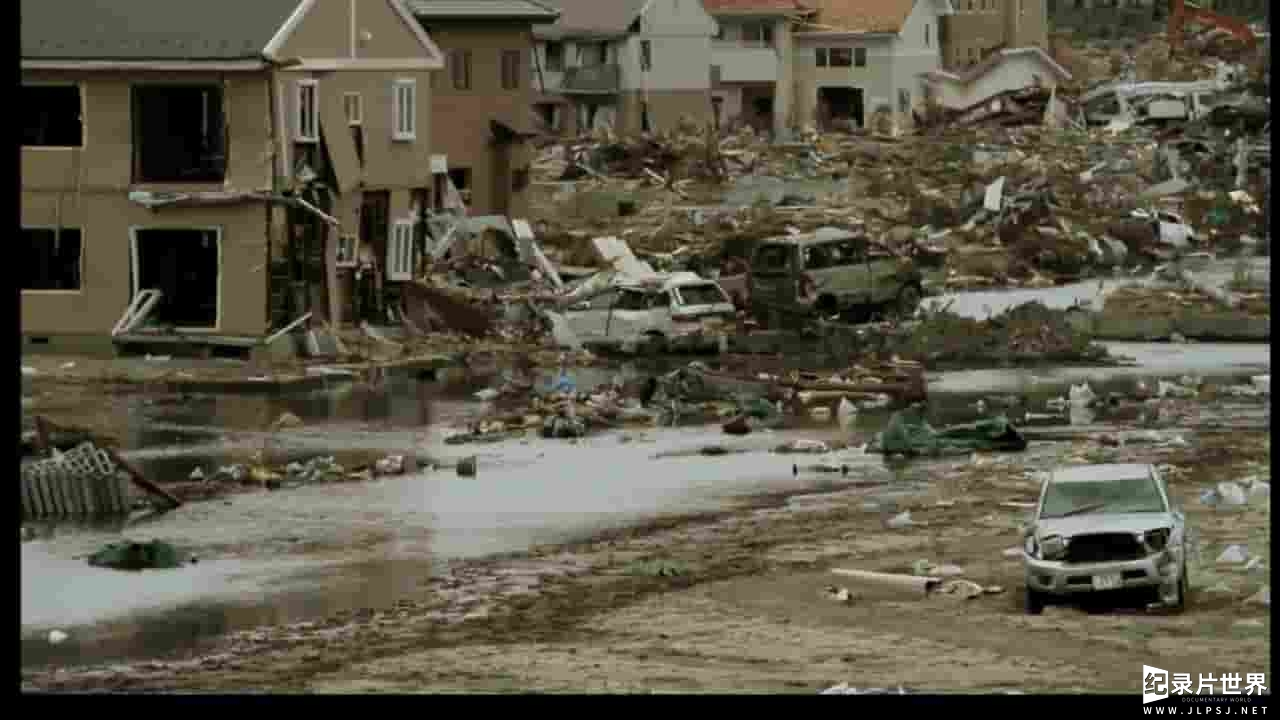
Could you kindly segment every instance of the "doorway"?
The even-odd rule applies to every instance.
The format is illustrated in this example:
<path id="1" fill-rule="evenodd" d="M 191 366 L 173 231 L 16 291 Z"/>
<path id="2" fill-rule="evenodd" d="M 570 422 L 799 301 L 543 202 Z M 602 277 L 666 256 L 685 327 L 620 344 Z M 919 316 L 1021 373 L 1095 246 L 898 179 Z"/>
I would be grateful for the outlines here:
<path id="1" fill-rule="evenodd" d="M 164 294 L 151 315 L 156 324 L 185 329 L 218 329 L 220 322 L 221 231 L 213 228 L 191 229 L 147 228 L 133 230 L 133 296 L 145 289 L 158 289 Z"/>
<path id="2" fill-rule="evenodd" d="M 825 124 L 829 130 L 832 123 L 840 121 L 852 121 L 857 128 L 864 127 L 865 122 L 863 90 L 859 88 L 849 87 L 824 87 L 819 90 L 819 104 L 822 109 L 822 116 Z"/>

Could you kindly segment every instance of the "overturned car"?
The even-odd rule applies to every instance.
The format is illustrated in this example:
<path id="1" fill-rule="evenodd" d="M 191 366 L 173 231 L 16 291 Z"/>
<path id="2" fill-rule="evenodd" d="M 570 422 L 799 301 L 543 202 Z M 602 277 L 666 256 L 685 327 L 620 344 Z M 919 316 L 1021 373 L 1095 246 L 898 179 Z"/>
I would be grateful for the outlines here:
<path id="1" fill-rule="evenodd" d="M 1026 611 L 1038 615 L 1051 599 L 1087 593 L 1129 590 L 1150 593 L 1151 599 L 1180 612 L 1186 604 L 1188 584 L 1187 562 L 1189 543 L 1184 513 L 1172 505 L 1165 481 L 1154 466 L 1139 464 L 1105 464 L 1055 469 L 1046 479 L 1032 520 L 1024 530 L 1023 549 L 1026 580 Z"/>

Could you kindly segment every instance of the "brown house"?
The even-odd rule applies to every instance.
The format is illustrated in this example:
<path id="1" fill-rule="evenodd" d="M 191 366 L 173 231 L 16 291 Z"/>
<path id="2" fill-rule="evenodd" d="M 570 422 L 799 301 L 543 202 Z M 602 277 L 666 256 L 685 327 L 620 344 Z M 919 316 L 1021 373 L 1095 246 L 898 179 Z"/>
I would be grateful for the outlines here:
<path id="1" fill-rule="evenodd" d="M 527 214 L 530 154 L 528 140 L 533 134 L 532 112 L 533 102 L 532 72 L 533 26 L 556 21 L 558 12 L 530 0 L 409 0 L 408 6 L 446 57 L 446 71 L 434 77 L 431 108 L 436 169 L 445 168 L 473 215 L 505 215 L 519 217 Z"/>
<path id="2" fill-rule="evenodd" d="M 1047 1 L 1043 0 L 949 0 L 955 12 L 945 17 L 939 29 L 943 66 L 949 70 L 962 69 L 982 61 L 990 54 L 1000 49 L 1037 47 L 1049 50 Z"/>
<path id="3" fill-rule="evenodd" d="M 248 346 L 306 312 L 337 323 L 379 312 L 400 281 L 409 279 L 426 230 L 421 211 L 431 203 L 431 79 L 443 65 L 441 54 L 400 0 L 22 0 L 22 251 L 29 268 L 22 282 L 22 333 L 30 344 L 176 341 Z M 134 325 L 124 319 L 125 309 L 149 304 L 150 314 Z"/>

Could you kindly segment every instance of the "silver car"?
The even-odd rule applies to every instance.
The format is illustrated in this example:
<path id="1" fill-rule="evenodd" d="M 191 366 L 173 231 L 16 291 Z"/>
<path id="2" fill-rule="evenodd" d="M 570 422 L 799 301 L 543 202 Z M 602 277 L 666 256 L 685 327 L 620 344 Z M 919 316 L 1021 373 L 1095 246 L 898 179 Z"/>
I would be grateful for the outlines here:
<path id="1" fill-rule="evenodd" d="M 1154 466 L 1143 464 L 1104 464 L 1055 469 L 1045 480 L 1032 521 L 1024 529 L 1023 547 L 1026 581 L 1026 612 L 1038 615 L 1052 598 L 1102 591 L 1150 589 L 1159 602 L 1179 612 L 1186 603 L 1188 583 L 1187 562 L 1189 544 L 1184 513 L 1172 504 L 1165 481 Z"/>

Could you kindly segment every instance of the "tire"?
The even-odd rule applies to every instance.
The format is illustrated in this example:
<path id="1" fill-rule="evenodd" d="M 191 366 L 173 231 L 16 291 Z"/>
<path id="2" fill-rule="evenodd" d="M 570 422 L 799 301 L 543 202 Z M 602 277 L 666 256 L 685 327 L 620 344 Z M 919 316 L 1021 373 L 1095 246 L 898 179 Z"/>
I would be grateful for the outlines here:
<path id="1" fill-rule="evenodd" d="M 1187 569 L 1186 554 L 1184 549 L 1183 561 L 1180 569 L 1179 578 L 1176 586 L 1175 593 L 1172 597 L 1166 597 L 1161 591 L 1159 599 L 1161 603 L 1170 611 L 1174 613 L 1180 613 L 1184 611 L 1187 605 L 1189 590 L 1189 574 Z"/>
<path id="2" fill-rule="evenodd" d="M 1035 589 L 1028 585 L 1025 589 L 1025 612 L 1029 615 L 1041 615 L 1046 604 L 1046 599 L 1045 594 Z"/>
<path id="3" fill-rule="evenodd" d="M 893 309 L 896 315 L 902 319 L 907 319 L 914 316 L 919 307 L 922 296 L 921 288 L 917 285 L 913 284 L 909 284 L 900 289 L 895 300 Z"/>

